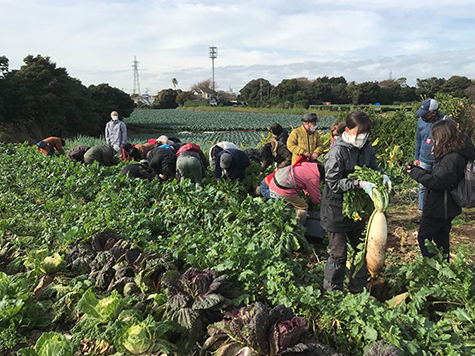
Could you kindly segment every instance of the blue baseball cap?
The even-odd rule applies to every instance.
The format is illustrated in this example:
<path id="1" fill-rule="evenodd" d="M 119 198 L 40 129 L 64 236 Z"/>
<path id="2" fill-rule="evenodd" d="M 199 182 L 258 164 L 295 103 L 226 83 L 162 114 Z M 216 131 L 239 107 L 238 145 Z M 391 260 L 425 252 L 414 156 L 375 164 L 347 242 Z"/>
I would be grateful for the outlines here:
<path id="1" fill-rule="evenodd" d="M 422 104 L 420 109 L 416 111 L 416 114 L 421 117 L 424 117 L 427 113 L 432 112 L 438 110 L 439 106 L 438 102 L 434 99 L 426 99 Z"/>

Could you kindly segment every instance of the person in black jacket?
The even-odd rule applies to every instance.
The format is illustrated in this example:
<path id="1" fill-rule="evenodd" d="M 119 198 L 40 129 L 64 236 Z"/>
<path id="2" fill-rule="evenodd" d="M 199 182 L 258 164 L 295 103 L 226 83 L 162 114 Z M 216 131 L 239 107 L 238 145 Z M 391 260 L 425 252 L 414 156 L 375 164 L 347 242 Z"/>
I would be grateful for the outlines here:
<path id="1" fill-rule="evenodd" d="M 461 209 L 452 198 L 450 192 L 464 177 L 464 168 L 467 162 L 475 159 L 475 146 L 468 137 L 460 133 L 455 122 L 451 120 L 441 120 L 433 125 L 431 132 L 435 162 L 431 172 L 414 165 L 409 167 L 407 171 L 411 177 L 424 186 L 426 190 L 424 197 L 422 216 L 418 234 L 418 242 L 423 256 L 432 257 L 425 245 L 426 240 L 433 241 L 438 248 L 442 248 L 449 262 L 449 236 L 452 220 L 461 213 Z"/>
<path id="2" fill-rule="evenodd" d="M 218 153 L 216 157 L 215 172 L 215 177 L 218 179 L 222 178 L 223 172 L 226 172 L 230 180 L 243 179 L 245 175 L 245 170 L 250 164 L 249 159 L 245 152 L 237 149 L 228 149 L 222 151 Z"/>
<path id="3" fill-rule="evenodd" d="M 347 255 L 347 240 L 355 250 L 363 238 L 363 233 L 365 229 L 366 221 L 354 221 L 343 215 L 343 193 L 349 190 L 363 189 L 368 195 L 372 196 L 372 188 L 376 186 L 370 182 L 358 181 L 347 176 L 354 171 L 355 166 L 365 166 L 382 173 L 382 169 L 378 166 L 376 155 L 371 143 L 367 141 L 372 122 L 368 115 L 362 111 L 353 111 L 347 117 L 345 130 L 342 135 L 341 139 L 335 141 L 334 146 L 325 156 L 325 186 L 322 197 L 320 214 L 321 220 L 321 225 L 328 233 L 329 244 L 331 253 L 325 267 L 323 287 L 328 291 L 343 290 L 345 276 Z M 365 264 L 354 276 L 355 266 L 351 264 L 348 288 L 351 293 L 362 292 L 367 283 L 368 272 Z M 389 178 L 384 175 L 384 181 L 390 189 L 391 184 Z"/>
<path id="4" fill-rule="evenodd" d="M 150 166 L 158 177 L 163 181 L 174 177 L 176 169 L 176 157 L 175 152 L 170 146 L 166 145 L 162 145 L 162 146 L 155 148 L 149 153 L 148 158 Z M 163 147 L 167 146 L 171 148 Z"/>
<path id="5" fill-rule="evenodd" d="M 154 179 L 155 175 L 153 171 L 149 166 L 149 162 L 145 160 L 141 160 L 138 164 L 133 163 L 125 166 L 121 171 L 122 174 L 129 177 L 133 178 L 137 178 L 146 179 L 150 181 Z"/>
<path id="6" fill-rule="evenodd" d="M 287 130 L 282 128 L 282 126 L 280 124 L 276 123 L 270 127 L 270 130 L 273 136 L 277 141 L 283 143 L 281 144 L 286 145 L 289 134 Z"/>

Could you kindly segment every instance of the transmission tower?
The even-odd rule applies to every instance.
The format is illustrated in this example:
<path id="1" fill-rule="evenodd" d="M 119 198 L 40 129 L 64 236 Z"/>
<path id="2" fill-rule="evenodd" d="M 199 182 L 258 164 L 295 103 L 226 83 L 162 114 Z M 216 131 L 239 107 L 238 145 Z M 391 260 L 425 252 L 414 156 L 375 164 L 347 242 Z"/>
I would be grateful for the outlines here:
<path id="1" fill-rule="evenodd" d="M 215 89 L 215 84 L 214 65 L 214 59 L 216 59 L 218 54 L 217 47 L 211 46 L 213 47 L 209 47 L 209 58 L 213 59 L 212 60 L 212 82 L 213 92 Z"/>
<path id="2" fill-rule="evenodd" d="M 136 56 L 134 56 L 133 66 L 132 66 L 134 70 L 134 85 L 133 94 L 138 94 L 140 97 L 140 87 L 139 80 L 138 67 L 138 63 L 140 63 L 136 60 Z"/>

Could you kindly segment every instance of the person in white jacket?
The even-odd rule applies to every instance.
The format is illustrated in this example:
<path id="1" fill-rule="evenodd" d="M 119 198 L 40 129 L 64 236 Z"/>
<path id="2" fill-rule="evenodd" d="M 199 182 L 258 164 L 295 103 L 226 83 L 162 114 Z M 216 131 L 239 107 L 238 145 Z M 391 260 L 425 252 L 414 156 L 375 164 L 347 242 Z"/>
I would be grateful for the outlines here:
<path id="1" fill-rule="evenodd" d="M 119 152 L 121 145 L 127 143 L 127 129 L 125 123 L 119 119 L 119 115 L 117 111 L 114 111 L 110 113 L 111 119 L 106 125 L 105 131 L 105 135 L 106 143 L 114 148 L 115 152 Z"/>

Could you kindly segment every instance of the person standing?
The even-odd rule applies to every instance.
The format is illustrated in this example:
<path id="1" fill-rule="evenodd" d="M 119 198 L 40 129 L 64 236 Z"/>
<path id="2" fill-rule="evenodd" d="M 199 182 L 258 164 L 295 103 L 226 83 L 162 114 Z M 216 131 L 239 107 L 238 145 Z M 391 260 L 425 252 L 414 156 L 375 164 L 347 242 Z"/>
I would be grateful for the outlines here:
<path id="1" fill-rule="evenodd" d="M 336 140 L 333 147 L 325 156 L 325 187 L 323 193 L 320 214 L 322 228 L 328 232 L 330 251 L 330 256 L 325 266 L 323 287 L 328 291 L 343 290 L 346 269 L 347 253 L 347 241 L 351 244 L 356 254 L 358 245 L 364 238 L 363 234 L 366 226 L 366 220 L 355 221 L 343 215 L 343 196 L 346 191 L 362 189 L 370 196 L 375 185 L 369 182 L 348 178 L 348 175 L 354 171 L 357 165 L 361 167 L 365 165 L 369 168 L 382 173 L 381 169 L 378 165 L 375 151 L 371 143 L 367 141 L 372 123 L 370 118 L 364 111 L 353 111 L 346 117 L 346 127 L 340 139 Z M 356 268 L 352 262 L 349 277 L 348 288 L 351 293 L 358 293 L 363 291 L 367 284 L 368 272 L 366 264 L 354 274 Z M 387 175 L 383 175 L 383 183 L 391 189 L 391 182 Z"/>
<path id="2" fill-rule="evenodd" d="M 119 119 L 119 115 L 117 111 L 114 111 L 110 113 L 111 119 L 106 125 L 105 131 L 105 135 L 106 143 L 112 147 L 113 147 L 116 152 L 120 152 L 121 145 L 127 143 L 127 129 L 125 123 Z"/>
<path id="3" fill-rule="evenodd" d="M 322 154 L 324 149 L 322 140 L 317 130 L 317 122 L 318 118 L 315 113 L 306 113 L 302 119 L 303 124 L 291 132 L 287 141 L 287 147 L 290 152 L 292 152 L 292 166 L 296 162 L 300 155 L 304 155 L 311 161 L 316 161 L 318 157 Z"/>
<path id="4" fill-rule="evenodd" d="M 437 122 L 447 119 L 451 120 L 451 118 L 439 112 L 439 103 L 434 99 L 427 99 L 422 102 L 420 109 L 416 111 L 416 114 L 420 116 L 418 120 L 416 132 L 415 147 L 414 165 L 431 172 L 435 161 L 433 153 L 433 146 L 431 136 L 431 127 Z M 418 224 L 422 219 L 422 215 L 425 189 L 424 185 L 420 184 L 419 189 L 419 211 L 417 215 L 411 219 L 411 221 Z"/>
<path id="5" fill-rule="evenodd" d="M 418 240 L 422 255 L 426 257 L 433 257 L 425 245 L 425 240 L 434 241 L 437 247 L 443 249 L 443 253 L 449 262 L 449 236 L 452 220 L 463 211 L 453 199 L 450 193 L 450 189 L 458 184 L 464 177 L 466 162 L 475 160 L 475 147 L 470 139 L 459 131 L 454 120 L 440 120 L 432 126 L 431 133 L 435 162 L 431 171 L 425 170 L 420 166 L 410 166 L 407 171 L 412 178 L 426 187 L 424 198 L 423 213 L 418 234 Z"/>

